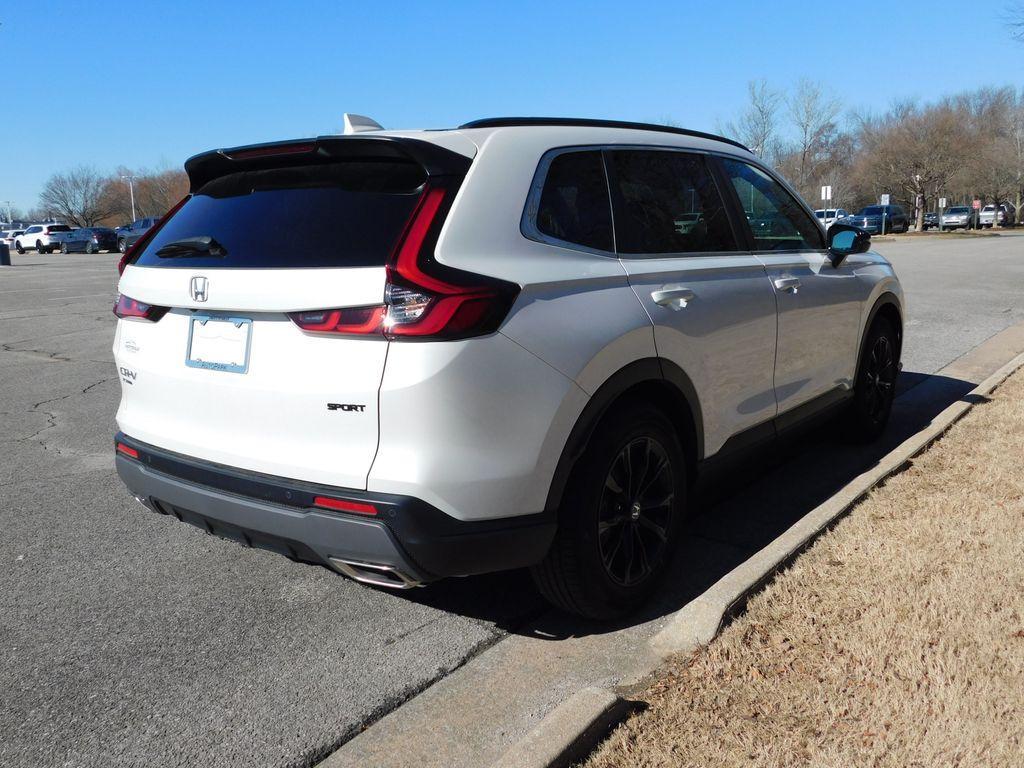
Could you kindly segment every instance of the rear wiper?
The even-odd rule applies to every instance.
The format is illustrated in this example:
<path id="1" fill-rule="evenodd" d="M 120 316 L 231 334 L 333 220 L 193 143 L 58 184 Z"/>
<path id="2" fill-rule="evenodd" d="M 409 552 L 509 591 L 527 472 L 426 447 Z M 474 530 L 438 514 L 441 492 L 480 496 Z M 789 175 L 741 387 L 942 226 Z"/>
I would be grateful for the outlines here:
<path id="1" fill-rule="evenodd" d="M 216 257 L 223 257 L 227 255 L 227 249 L 211 236 L 199 236 L 173 241 L 162 246 L 156 252 L 157 257 L 166 258 L 186 257 L 196 254 L 204 254 Z"/>

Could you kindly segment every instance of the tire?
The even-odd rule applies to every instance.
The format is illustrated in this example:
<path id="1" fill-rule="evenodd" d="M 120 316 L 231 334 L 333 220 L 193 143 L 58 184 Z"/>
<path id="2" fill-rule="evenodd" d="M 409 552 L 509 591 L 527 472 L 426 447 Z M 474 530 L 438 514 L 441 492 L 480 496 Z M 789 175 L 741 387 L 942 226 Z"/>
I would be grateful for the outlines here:
<path id="1" fill-rule="evenodd" d="M 117 242 L 117 251 L 123 254 L 126 250 L 125 242 L 123 238 L 119 238 Z"/>
<path id="2" fill-rule="evenodd" d="M 37 253 L 42 254 L 47 253 L 47 252 L 44 248 L 41 243 L 41 241 L 37 240 L 35 246 Z"/>
<path id="3" fill-rule="evenodd" d="M 848 438 L 854 442 L 864 443 L 876 440 L 884 431 L 890 416 L 898 377 L 900 348 L 898 335 L 891 321 L 883 317 L 876 317 L 865 339 L 856 378 L 854 397 L 846 417 L 846 430 Z"/>
<path id="4" fill-rule="evenodd" d="M 564 494 L 556 536 L 545 559 L 531 570 L 534 582 L 547 600 L 567 612 L 594 619 L 616 619 L 639 607 L 660 584 L 678 545 L 687 503 L 687 471 L 684 450 L 670 420 L 661 410 L 649 405 L 638 404 L 624 407 L 604 418 L 575 467 Z"/>
<path id="5" fill-rule="evenodd" d="M 27 253 L 25 249 L 20 241 L 15 241 L 15 248 L 18 254 L 23 254 Z"/>
<path id="6" fill-rule="evenodd" d="M 63 254 L 68 254 L 68 248 L 66 243 L 62 243 L 60 247 L 60 252 Z"/>
<path id="7" fill-rule="evenodd" d="M 85 248 L 85 253 L 87 254 L 91 254 L 95 253 L 95 251 L 91 242 L 87 242 Z"/>

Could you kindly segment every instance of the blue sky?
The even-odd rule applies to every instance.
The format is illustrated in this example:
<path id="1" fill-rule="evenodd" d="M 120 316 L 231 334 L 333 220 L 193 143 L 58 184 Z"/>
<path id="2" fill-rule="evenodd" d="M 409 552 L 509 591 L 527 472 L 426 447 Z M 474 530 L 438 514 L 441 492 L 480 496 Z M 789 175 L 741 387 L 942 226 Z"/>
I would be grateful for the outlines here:
<path id="1" fill-rule="evenodd" d="M 711 131 L 743 107 L 748 80 L 764 77 L 777 88 L 787 88 L 803 77 L 821 81 L 849 108 L 881 110 L 903 97 L 925 99 L 983 85 L 1024 85 L 1024 45 L 1010 40 L 1000 13 L 1004 0 L 972 6 L 961 2 L 838 3 L 754 2 L 481 2 L 250 2 L 182 0 L 159 2 L 8 0 L 0 9 L 0 50 L 9 108 L 0 126 L 0 197 L 24 209 L 33 206 L 48 175 L 83 163 L 107 172 L 120 165 L 136 168 L 178 166 L 193 153 L 215 147 L 337 131 L 344 111 L 370 115 L 387 127 L 442 127 L 489 115 L 559 115 L 673 122 Z M 887 27 L 876 28 L 884 13 Z"/>

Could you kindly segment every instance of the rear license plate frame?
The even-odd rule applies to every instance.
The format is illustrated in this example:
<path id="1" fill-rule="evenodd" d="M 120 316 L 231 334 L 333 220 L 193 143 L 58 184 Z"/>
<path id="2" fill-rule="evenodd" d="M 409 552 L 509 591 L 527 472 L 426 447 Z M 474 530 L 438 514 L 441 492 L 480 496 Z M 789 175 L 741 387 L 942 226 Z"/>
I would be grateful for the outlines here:
<path id="1" fill-rule="evenodd" d="M 189 319 L 189 329 L 188 342 L 186 348 L 185 363 L 187 367 L 201 369 L 244 374 L 248 371 L 252 341 L 252 318 L 198 314 L 194 314 Z M 230 362 L 212 361 L 193 359 L 192 354 L 195 329 L 197 323 L 205 327 L 209 322 L 230 323 L 236 327 L 246 326 L 244 359 L 240 365 Z"/>

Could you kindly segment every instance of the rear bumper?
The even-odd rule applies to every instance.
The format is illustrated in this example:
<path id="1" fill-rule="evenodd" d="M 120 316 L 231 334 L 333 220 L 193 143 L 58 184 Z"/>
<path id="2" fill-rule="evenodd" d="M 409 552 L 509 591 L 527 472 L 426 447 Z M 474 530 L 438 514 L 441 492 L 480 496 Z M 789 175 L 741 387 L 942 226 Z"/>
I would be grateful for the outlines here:
<path id="1" fill-rule="evenodd" d="M 397 587 L 412 586 L 451 576 L 470 575 L 523 567 L 539 562 L 547 551 L 556 529 L 553 515 L 543 514 L 470 522 L 460 521 L 413 497 L 369 493 L 319 485 L 238 470 L 171 453 L 119 434 L 115 440 L 137 451 L 138 459 L 116 453 L 116 470 L 130 491 L 150 509 L 174 516 L 210 532 L 251 546 L 272 550 L 295 559 L 318 562 L 364 581 Z M 379 512 L 373 517 L 312 507 L 314 496 L 331 496 L 373 505 Z"/>

